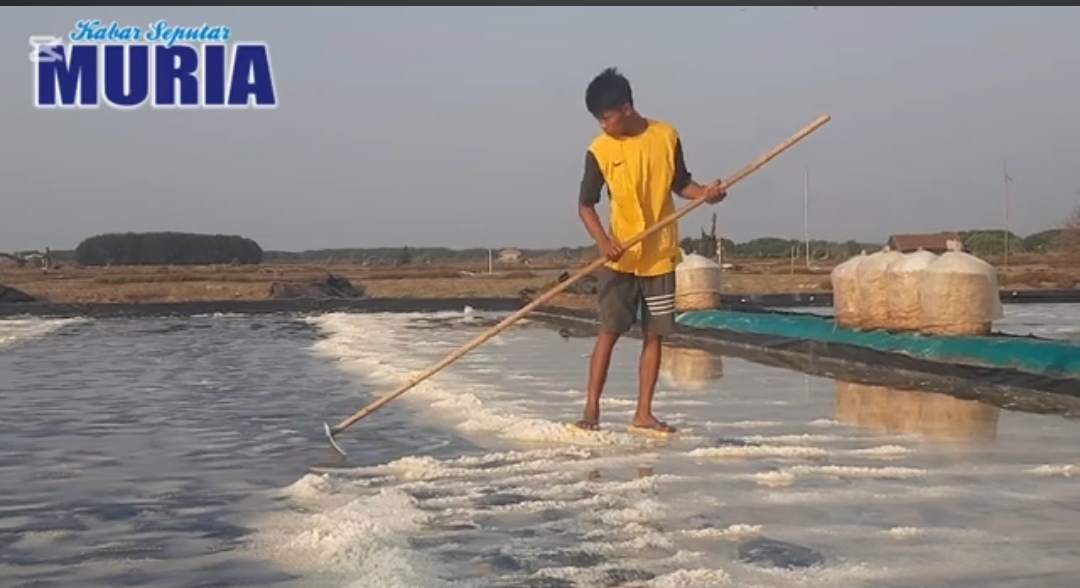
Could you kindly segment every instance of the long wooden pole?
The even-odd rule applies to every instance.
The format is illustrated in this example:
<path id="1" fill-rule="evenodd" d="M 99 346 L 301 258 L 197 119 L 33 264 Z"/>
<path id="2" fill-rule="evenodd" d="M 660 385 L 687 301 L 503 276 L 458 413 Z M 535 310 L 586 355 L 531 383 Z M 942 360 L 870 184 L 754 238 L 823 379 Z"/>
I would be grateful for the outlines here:
<path id="1" fill-rule="evenodd" d="M 495 336 L 559 294 L 577 281 L 603 266 L 609 260 L 601 256 L 571 276 L 457 350 L 451 353 L 398 388 L 366 406 L 334 427 L 324 426 L 332 445 L 340 452 L 344 453 L 334 441 L 333 437 L 445 368 L 469 352 Z M 825 114 L 771 150 L 722 181 L 725 188 L 734 185 L 828 122 L 832 118 Z M 696 200 L 681 209 L 662 219 L 629 241 L 621 244 L 626 249 L 638 244 L 664 227 L 676 221 L 703 204 L 705 200 Z"/>

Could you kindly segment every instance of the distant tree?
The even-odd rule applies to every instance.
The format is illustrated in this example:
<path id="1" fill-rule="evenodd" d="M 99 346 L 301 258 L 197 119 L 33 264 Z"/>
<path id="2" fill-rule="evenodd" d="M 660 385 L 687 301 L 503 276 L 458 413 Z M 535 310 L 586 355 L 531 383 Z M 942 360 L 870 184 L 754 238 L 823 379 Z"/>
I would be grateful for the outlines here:
<path id="1" fill-rule="evenodd" d="M 698 253 L 703 256 L 710 259 L 715 260 L 717 255 L 718 247 L 718 239 L 713 235 L 711 235 L 702 230 L 698 246 Z"/>
<path id="2" fill-rule="evenodd" d="M 1061 239 L 1066 230 L 1057 228 L 1042 231 L 1032 234 L 1024 238 L 1023 243 L 1024 250 L 1031 253 L 1046 253 L 1054 251 L 1061 247 Z"/>
<path id="3" fill-rule="evenodd" d="M 1072 210 L 1065 222 L 1057 241 L 1059 249 L 1073 253 L 1080 252 L 1080 204 Z"/>
<path id="4" fill-rule="evenodd" d="M 989 229 L 987 230 L 974 230 L 961 232 L 960 236 L 965 248 L 974 255 L 987 256 L 1002 255 L 1004 251 L 1005 236 L 1002 230 Z M 1008 232 L 1009 251 L 1012 255 L 1025 252 L 1024 240 L 1016 235 Z"/>
<path id="5" fill-rule="evenodd" d="M 135 233 L 130 232 L 102 234 L 85 239 L 75 248 L 75 259 L 78 264 L 88 266 L 113 265 L 198 265 L 221 264 L 261 264 L 263 251 L 254 240 L 234 235 L 217 235 L 171 232 Z"/>

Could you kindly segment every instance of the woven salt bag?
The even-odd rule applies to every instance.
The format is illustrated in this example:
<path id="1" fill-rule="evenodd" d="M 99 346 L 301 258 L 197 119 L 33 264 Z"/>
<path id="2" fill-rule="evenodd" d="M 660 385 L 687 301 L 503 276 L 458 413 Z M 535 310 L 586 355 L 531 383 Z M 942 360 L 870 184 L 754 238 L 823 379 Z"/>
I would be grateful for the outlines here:
<path id="1" fill-rule="evenodd" d="M 888 293 L 885 277 L 887 268 L 890 263 L 902 258 L 903 254 L 885 247 L 880 251 L 869 255 L 856 269 L 859 296 L 859 320 L 860 328 L 868 330 L 889 328 L 889 312 Z"/>
<path id="2" fill-rule="evenodd" d="M 920 249 L 912 253 L 907 254 L 887 266 L 885 278 L 888 297 L 888 317 L 890 330 L 898 331 L 917 331 L 921 324 L 920 283 L 927 267 L 939 257 L 934 253 Z"/>
<path id="3" fill-rule="evenodd" d="M 955 245 L 925 269 L 920 289 L 921 321 L 920 332 L 931 335 L 958 336 L 982 336 L 990 333 L 993 321 L 1000 319 L 1003 315 L 996 272 L 993 266 L 975 256 L 962 252 Z"/>
<path id="4" fill-rule="evenodd" d="M 676 311 L 680 312 L 715 309 L 720 307 L 720 300 L 722 276 L 721 266 L 713 260 L 695 253 L 684 254 L 683 259 L 676 268 L 676 281 L 675 304 Z"/>
<path id="5" fill-rule="evenodd" d="M 857 267 L 868 257 L 864 251 L 846 261 L 835 266 L 830 275 L 830 280 L 833 296 L 833 307 L 834 315 L 837 326 L 848 328 L 859 328 L 859 308 Z"/>

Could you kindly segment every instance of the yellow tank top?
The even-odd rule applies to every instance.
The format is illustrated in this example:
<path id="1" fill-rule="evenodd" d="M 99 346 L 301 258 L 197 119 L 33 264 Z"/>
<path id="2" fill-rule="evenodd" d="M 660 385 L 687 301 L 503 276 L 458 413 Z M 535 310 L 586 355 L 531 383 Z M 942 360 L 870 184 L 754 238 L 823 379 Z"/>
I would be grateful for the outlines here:
<path id="1" fill-rule="evenodd" d="M 675 176 L 675 152 L 679 137 L 673 126 L 649 118 L 647 130 L 637 136 L 617 139 L 601 133 L 588 148 L 598 162 L 610 194 L 611 219 L 610 228 L 613 237 L 620 242 L 625 243 L 675 210 L 672 187 Z M 608 262 L 607 266 L 616 271 L 644 276 L 657 276 L 673 271 L 682 258 L 678 244 L 678 223 L 672 223 L 630 249 L 617 262 Z"/>

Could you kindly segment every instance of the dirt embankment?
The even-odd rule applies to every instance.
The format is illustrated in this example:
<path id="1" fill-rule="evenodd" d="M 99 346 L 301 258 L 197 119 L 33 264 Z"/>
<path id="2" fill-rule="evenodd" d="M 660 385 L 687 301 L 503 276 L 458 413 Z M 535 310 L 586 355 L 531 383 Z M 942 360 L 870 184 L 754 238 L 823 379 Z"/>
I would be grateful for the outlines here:
<path id="1" fill-rule="evenodd" d="M 378 268 L 344 264 L 269 264 L 254 266 L 174 266 L 62 268 L 46 272 L 31 268 L 0 268 L 0 283 L 38 300 L 59 303 L 129 303 L 204 302 L 227 300 L 401 298 L 432 299 L 443 298 L 519 298 L 539 295 L 579 268 L 562 266 L 542 267 L 517 266 L 488 273 L 486 265 L 418 265 Z M 796 293 L 810 294 L 830 291 L 829 265 L 809 269 L 790 262 L 762 261 L 737 261 L 735 267 L 724 274 L 723 293 L 733 295 Z M 1074 288 L 1080 281 L 1080 265 L 1041 259 L 1012 259 L 1007 272 L 999 268 L 999 281 L 1003 288 L 1021 290 Z M 595 283 L 588 277 L 572 285 L 556 302 L 566 301 L 573 306 L 592 306 L 595 301 Z"/>

